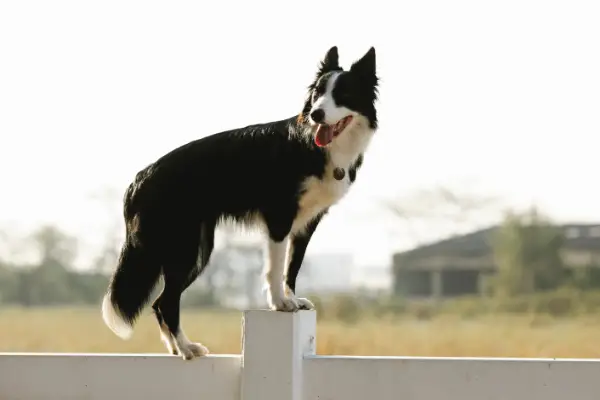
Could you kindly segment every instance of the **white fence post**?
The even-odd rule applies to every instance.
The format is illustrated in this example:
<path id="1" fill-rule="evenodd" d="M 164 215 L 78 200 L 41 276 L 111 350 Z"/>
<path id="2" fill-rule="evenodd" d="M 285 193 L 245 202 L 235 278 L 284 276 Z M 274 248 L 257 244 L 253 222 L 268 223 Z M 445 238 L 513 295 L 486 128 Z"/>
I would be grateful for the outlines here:
<path id="1" fill-rule="evenodd" d="M 295 313 L 278 312 L 263 310 L 244 311 L 243 324 L 241 395 L 242 400 L 302 400 L 303 376 L 303 355 L 315 355 L 316 341 L 316 311 L 299 311 Z"/>

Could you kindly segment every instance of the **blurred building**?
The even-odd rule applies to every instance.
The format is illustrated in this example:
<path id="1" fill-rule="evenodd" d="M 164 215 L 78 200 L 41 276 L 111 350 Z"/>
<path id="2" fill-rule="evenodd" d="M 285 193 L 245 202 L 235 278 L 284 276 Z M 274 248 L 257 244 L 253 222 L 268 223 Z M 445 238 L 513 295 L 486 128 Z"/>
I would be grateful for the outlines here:
<path id="1" fill-rule="evenodd" d="M 493 256 L 492 237 L 499 228 L 495 226 L 467 234 L 450 238 L 415 248 L 411 250 L 394 254 L 392 258 L 393 292 L 412 299 L 425 298 L 437 299 L 481 293 L 486 284 L 486 279 L 493 275 L 497 268 Z M 566 267 L 573 269 L 590 266 L 600 268 L 600 224 L 567 224 L 558 226 L 564 232 L 564 242 L 561 255 Z"/>
<path id="2" fill-rule="evenodd" d="M 352 254 L 346 253 L 319 253 L 317 254 L 307 254 L 297 280 L 297 291 L 304 293 L 316 293 L 325 295 L 348 292 L 352 290 L 352 274 L 355 267 Z"/>
<path id="3" fill-rule="evenodd" d="M 266 307 L 266 298 L 263 290 L 264 282 L 263 275 L 264 256 L 262 246 L 254 243 L 231 243 L 226 246 L 215 250 L 206 272 L 193 286 L 199 288 L 212 288 L 218 294 L 220 302 L 227 306 L 242 308 L 261 308 Z M 296 290 L 299 296 L 318 294 L 324 296 L 353 292 L 360 289 L 388 288 L 392 285 L 389 276 L 389 266 L 382 268 L 367 268 L 357 269 L 352 254 L 348 253 L 319 253 L 306 255 L 297 280 Z M 383 284 L 380 275 L 385 275 Z"/>

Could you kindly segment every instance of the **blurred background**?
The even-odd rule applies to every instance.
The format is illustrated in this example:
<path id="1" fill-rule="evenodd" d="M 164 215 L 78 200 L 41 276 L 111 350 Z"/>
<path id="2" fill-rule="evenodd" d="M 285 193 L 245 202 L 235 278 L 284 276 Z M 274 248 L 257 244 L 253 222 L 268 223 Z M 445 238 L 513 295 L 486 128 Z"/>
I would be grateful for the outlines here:
<path id="1" fill-rule="evenodd" d="M 600 129 L 600 4 L 594 1 L 511 0 L 499 2 L 425 0 L 417 2 L 268 1 L 203 3 L 190 1 L 152 2 L 113 0 L 98 2 L 21 0 L 0 4 L 0 351 L 127 352 L 165 352 L 153 316 L 146 310 L 130 341 L 121 341 L 101 323 L 100 304 L 123 237 L 122 194 L 137 171 L 176 146 L 222 130 L 291 116 L 300 111 L 306 90 L 320 60 L 331 46 L 338 45 L 341 64 L 347 67 L 375 45 L 380 78 L 379 128 L 353 190 L 321 224 L 310 245 L 299 279 L 298 295 L 311 297 L 318 309 L 318 354 L 378 355 L 542 357 L 600 357 L 600 191 L 597 184 L 598 136 Z M 239 353 L 241 309 L 265 307 L 261 276 L 261 242 L 255 234 L 222 227 L 209 269 L 184 295 L 183 326 L 190 338 L 205 343 L 214 353 Z"/>

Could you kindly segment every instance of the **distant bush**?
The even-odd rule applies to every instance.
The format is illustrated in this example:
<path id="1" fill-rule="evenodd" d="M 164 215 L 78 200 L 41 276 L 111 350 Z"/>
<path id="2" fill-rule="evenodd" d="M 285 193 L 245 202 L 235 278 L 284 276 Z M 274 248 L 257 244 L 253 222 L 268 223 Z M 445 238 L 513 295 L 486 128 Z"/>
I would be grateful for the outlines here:
<path id="1" fill-rule="evenodd" d="M 502 314 L 516 314 L 546 316 L 556 318 L 573 317 L 600 313 L 600 291 L 582 291 L 572 287 L 564 287 L 557 290 L 516 296 L 498 297 L 468 296 L 449 299 L 436 303 L 429 299 L 409 301 L 405 299 L 386 296 L 375 298 L 366 298 L 362 296 L 348 294 L 319 298 L 317 309 L 320 318 L 334 319 L 347 323 L 354 323 L 363 318 L 400 317 L 428 320 L 440 315 L 453 315 L 463 318 L 474 318 L 487 315 Z"/>

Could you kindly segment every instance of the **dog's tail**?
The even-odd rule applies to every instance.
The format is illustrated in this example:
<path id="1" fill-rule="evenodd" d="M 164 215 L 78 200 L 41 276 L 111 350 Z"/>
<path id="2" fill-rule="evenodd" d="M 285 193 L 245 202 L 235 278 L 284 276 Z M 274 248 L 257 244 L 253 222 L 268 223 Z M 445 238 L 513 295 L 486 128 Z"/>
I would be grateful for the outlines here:
<path id="1" fill-rule="evenodd" d="M 137 318 L 146 304 L 160 278 L 161 266 L 154 257 L 148 256 L 146 248 L 133 246 L 130 242 L 126 241 L 121 251 L 117 268 L 110 282 L 109 287 L 102 304 L 102 314 L 105 324 L 117 335 L 123 339 L 128 339 L 133 332 L 133 326 Z"/>
<path id="2" fill-rule="evenodd" d="M 139 234 L 140 224 L 139 216 L 135 212 L 137 207 L 134 202 L 135 185 L 131 184 L 127 189 L 124 198 L 124 216 L 126 224 L 126 237 L 120 253 L 117 267 L 112 277 L 106 294 L 102 303 L 102 314 L 105 324 L 117 335 L 123 339 L 127 339 L 132 335 L 135 321 L 148 301 L 161 275 L 161 264 L 151 251 L 152 246 L 146 246 L 140 240 Z"/>

